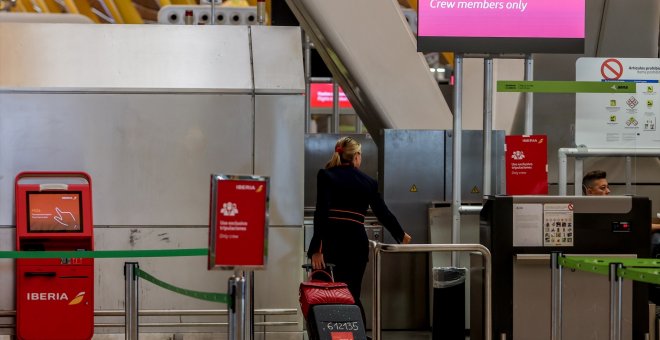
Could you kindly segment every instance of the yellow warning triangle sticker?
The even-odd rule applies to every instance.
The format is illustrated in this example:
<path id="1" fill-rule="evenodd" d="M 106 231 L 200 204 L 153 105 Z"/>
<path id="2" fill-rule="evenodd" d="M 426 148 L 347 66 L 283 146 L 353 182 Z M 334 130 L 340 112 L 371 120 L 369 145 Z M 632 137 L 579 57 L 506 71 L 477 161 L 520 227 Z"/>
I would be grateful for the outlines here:
<path id="1" fill-rule="evenodd" d="M 480 188 L 479 190 L 478 186 L 477 187 L 476 185 L 472 188 L 471 193 L 477 194 L 480 193 Z"/>
<path id="2" fill-rule="evenodd" d="M 410 189 L 409 191 L 412 192 L 416 192 L 418 191 L 416 186 L 417 185 L 413 184 Z"/>

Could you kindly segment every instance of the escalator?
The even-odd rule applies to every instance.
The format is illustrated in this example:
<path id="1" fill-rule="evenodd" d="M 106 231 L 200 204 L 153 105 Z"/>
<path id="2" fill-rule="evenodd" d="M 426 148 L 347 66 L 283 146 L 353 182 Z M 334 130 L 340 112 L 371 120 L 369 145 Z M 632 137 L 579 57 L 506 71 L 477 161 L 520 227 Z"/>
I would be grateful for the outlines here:
<path id="1" fill-rule="evenodd" d="M 313 42 L 319 54 L 345 92 L 360 118 L 371 135 L 379 136 L 381 129 L 452 129 L 452 117 L 449 107 L 436 83 L 422 54 L 416 52 L 415 38 L 408 26 L 397 1 L 369 0 L 360 1 L 340 0 L 335 1 L 319 0 L 286 0 L 293 13 Z"/>

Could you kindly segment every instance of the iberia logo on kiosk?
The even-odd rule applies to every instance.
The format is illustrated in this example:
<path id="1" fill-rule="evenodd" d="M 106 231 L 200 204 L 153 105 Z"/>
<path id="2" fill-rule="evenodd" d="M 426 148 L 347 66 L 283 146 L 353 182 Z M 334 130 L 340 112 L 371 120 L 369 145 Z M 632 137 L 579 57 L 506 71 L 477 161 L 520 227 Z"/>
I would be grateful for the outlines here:
<path id="1" fill-rule="evenodd" d="M 26 301 L 63 301 L 68 302 L 67 304 L 71 306 L 80 304 L 84 300 L 85 292 L 81 290 L 74 298 L 69 301 L 69 298 L 66 292 L 26 292 Z"/>

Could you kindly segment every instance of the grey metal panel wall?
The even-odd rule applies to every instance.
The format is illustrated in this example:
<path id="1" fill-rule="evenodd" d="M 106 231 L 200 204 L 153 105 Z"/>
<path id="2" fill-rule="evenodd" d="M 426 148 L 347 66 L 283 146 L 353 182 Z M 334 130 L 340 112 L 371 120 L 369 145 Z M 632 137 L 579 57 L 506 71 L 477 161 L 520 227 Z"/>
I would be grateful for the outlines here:
<path id="1" fill-rule="evenodd" d="M 270 176 L 270 225 L 293 225 L 301 227 L 303 223 L 304 141 L 304 97 L 299 95 L 277 96 L 256 96 L 255 133 L 255 174 Z"/>
<path id="2" fill-rule="evenodd" d="M 101 90 L 118 89 L 146 92 L 158 90 L 173 90 L 189 92 L 209 91 L 214 92 L 249 92 L 252 87 L 248 30 L 247 26 L 205 25 L 105 25 L 0 23 L 0 49 L 3 53 L 0 77 L 0 88 Z"/>
<path id="3" fill-rule="evenodd" d="M 299 27 L 270 26 L 251 26 L 252 52 L 254 75 L 254 84 L 256 93 L 293 93 L 304 94 L 305 88 L 302 54 L 301 31 Z"/>
<path id="4" fill-rule="evenodd" d="M 444 154 L 445 150 L 445 131 L 429 130 L 384 130 L 383 135 L 384 141 L 382 151 L 382 170 L 380 183 L 385 200 L 416 243 L 426 243 L 428 239 L 428 228 L 427 211 L 432 201 L 440 201 L 444 199 L 446 162 Z"/>
<path id="5" fill-rule="evenodd" d="M 0 198 L 0 250 L 14 249 L 13 179 L 20 170 L 83 170 L 92 175 L 96 249 L 145 249 L 206 247 L 208 243 L 209 178 L 211 173 L 249 174 L 253 172 L 272 176 L 269 260 L 268 268 L 257 275 L 255 303 L 257 308 L 297 308 L 297 284 L 301 278 L 303 163 L 303 83 L 299 29 L 260 29 L 251 46 L 262 53 L 278 47 L 275 42 L 289 42 L 288 48 L 274 52 L 277 58 L 269 60 L 254 59 L 260 66 L 268 66 L 269 73 L 260 79 L 260 94 L 255 97 L 247 27 L 230 28 L 232 37 L 225 37 L 220 26 L 201 28 L 177 26 L 88 26 L 62 25 L 6 26 L 2 24 L 0 31 L 0 48 L 23 44 L 16 53 L 11 47 L 0 72 Z M 206 272 L 206 258 L 139 259 L 142 268 L 167 281 L 185 288 L 220 292 L 225 291 L 228 272 Z M 122 260 L 105 259 L 96 261 L 96 309 L 123 309 Z M 145 282 L 141 286 L 141 309 L 224 309 L 222 305 L 198 301 L 173 294 Z M 0 309 L 14 309 L 14 262 L 0 260 L 0 280 L 10 282 L 0 288 Z M 278 332 L 284 339 L 300 336 L 302 327 L 300 315 L 276 315 L 265 320 L 297 322 L 295 326 L 261 328 L 256 331 Z M 143 322 L 220 321 L 209 317 L 144 318 Z M 80 60 L 79 56 L 94 57 L 91 51 L 78 51 L 83 47 L 107 54 L 96 60 Z M 50 60 L 63 63 L 62 70 L 49 71 L 43 66 Z M 181 327 L 180 332 L 205 332 L 205 327 Z M 273 286 L 278 288 L 278 294 L 272 295 Z M 113 328 L 101 332 L 119 332 Z"/>
<path id="6" fill-rule="evenodd" d="M 0 310 L 11 310 L 15 309 L 15 280 L 15 259 L 0 259 Z M 15 249 L 15 228 L 0 228 L 0 250 L 11 250 Z M 15 320 L 12 318 L 0 318 L 0 322 L 5 323 L 9 323 Z"/>
<path id="7" fill-rule="evenodd" d="M 106 94 L 11 94 L 0 94 L 0 170 L 0 197 L 13 198 L 13 179 L 18 172 L 28 170 L 80 170 L 89 172 L 93 179 L 94 221 L 96 225 L 208 225 L 208 197 L 210 174 L 215 172 L 234 173 L 250 173 L 252 169 L 252 105 L 250 95 Z M 0 225 L 13 225 L 13 199 L 2 199 L 0 203 Z"/>
<path id="8" fill-rule="evenodd" d="M 443 154 L 445 146 L 445 131 L 421 130 L 384 130 L 380 161 L 380 183 L 385 201 L 406 231 L 413 237 L 413 243 L 429 243 L 428 209 L 432 201 L 443 200 L 445 161 Z M 415 254 L 398 254 L 394 256 L 384 256 L 382 260 L 383 275 L 382 282 L 384 298 L 382 304 L 383 325 L 392 329 L 426 329 L 430 323 L 429 318 L 429 255 L 424 253 Z M 392 236 L 384 232 L 386 242 L 393 242 Z M 411 190 L 414 184 L 416 191 Z"/>
<path id="9" fill-rule="evenodd" d="M 483 132 L 476 130 L 463 130 L 462 139 L 461 172 L 462 183 L 461 184 L 461 198 L 463 203 L 471 203 L 481 204 L 483 200 Z M 503 194 L 505 190 L 504 151 L 504 131 L 497 130 L 492 132 L 491 145 L 491 183 L 490 194 Z M 451 185 L 453 169 L 452 165 L 453 159 L 453 132 L 447 132 L 445 156 L 447 166 L 445 176 L 445 200 L 450 201 L 453 194 Z"/>

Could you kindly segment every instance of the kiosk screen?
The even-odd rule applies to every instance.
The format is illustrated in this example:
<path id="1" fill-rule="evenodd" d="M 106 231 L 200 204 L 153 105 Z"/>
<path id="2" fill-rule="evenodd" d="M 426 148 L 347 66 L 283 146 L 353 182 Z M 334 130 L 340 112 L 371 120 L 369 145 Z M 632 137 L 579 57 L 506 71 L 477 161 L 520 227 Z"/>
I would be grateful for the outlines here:
<path id="1" fill-rule="evenodd" d="M 81 192 L 67 191 L 61 192 L 27 192 L 28 218 L 28 232 L 82 232 L 82 219 L 81 212 L 82 208 L 81 197 Z"/>

